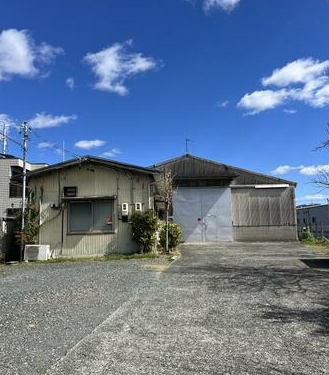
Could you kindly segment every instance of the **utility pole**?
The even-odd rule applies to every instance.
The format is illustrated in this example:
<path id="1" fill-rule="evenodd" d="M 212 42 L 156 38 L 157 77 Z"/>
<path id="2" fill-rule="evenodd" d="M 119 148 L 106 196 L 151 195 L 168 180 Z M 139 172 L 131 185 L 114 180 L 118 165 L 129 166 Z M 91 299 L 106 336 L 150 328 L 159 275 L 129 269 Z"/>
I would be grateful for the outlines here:
<path id="1" fill-rule="evenodd" d="M 26 197 L 26 162 L 27 148 L 27 144 L 30 128 L 27 122 L 24 122 L 21 126 L 21 132 L 23 135 L 23 182 L 22 193 L 21 224 L 21 241 L 20 254 L 20 258 L 21 262 L 23 260 L 24 246 L 24 241 L 25 219 Z"/>
<path id="2" fill-rule="evenodd" d="M 8 131 L 7 125 L 5 122 L 3 125 L 2 137 L 3 145 L 3 149 L 2 153 L 5 154 L 6 154 L 7 142 L 7 129 Z"/>

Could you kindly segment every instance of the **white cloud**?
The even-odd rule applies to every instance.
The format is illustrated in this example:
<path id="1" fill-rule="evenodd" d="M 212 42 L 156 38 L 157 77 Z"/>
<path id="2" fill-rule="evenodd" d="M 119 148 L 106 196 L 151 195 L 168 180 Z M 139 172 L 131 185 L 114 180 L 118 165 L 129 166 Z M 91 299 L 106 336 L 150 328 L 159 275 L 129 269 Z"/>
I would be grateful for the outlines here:
<path id="1" fill-rule="evenodd" d="M 318 90 L 316 91 L 312 91 L 309 95 L 309 96 L 306 100 L 311 106 L 316 107 L 320 107 L 320 108 L 328 105 L 329 101 L 329 81 L 328 79 L 328 84 L 326 84 Z"/>
<path id="2" fill-rule="evenodd" d="M 108 151 L 103 153 L 102 156 L 107 157 L 115 157 L 122 153 L 118 148 L 112 148 L 112 149 Z"/>
<path id="3" fill-rule="evenodd" d="M 125 84 L 126 81 L 133 76 L 139 73 L 143 73 L 156 68 L 158 64 L 153 58 L 145 57 L 140 53 L 129 53 L 128 50 L 132 44 L 131 40 L 121 44 L 117 43 L 96 53 L 88 53 L 83 59 L 90 65 L 93 72 L 97 78 L 94 88 L 99 90 L 113 92 L 122 95 L 127 95 L 129 91 Z"/>
<path id="4" fill-rule="evenodd" d="M 323 173 L 329 173 L 329 164 L 325 164 L 321 165 L 318 165 L 304 166 L 301 168 L 300 169 L 300 173 L 303 175 L 312 176 L 317 175 Z"/>
<path id="5" fill-rule="evenodd" d="M 73 77 L 70 77 L 66 79 L 66 83 L 68 87 L 72 90 L 74 89 L 75 85 L 75 81 Z"/>
<path id="6" fill-rule="evenodd" d="M 204 9 L 206 12 L 212 10 L 212 9 L 221 8 L 226 11 L 229 12 L 231 11 L 239 4 L 240 0 L 204 0 Z"/>
<path id="7" fill-rule="evenodd" d="M 10 80 L 13 76 L 17 76 L 29 78 L 35 77 L 42 74 L 39 66 L 51 63 L 57 55 L 63 53 L 63 49 L 59 47 L 55 47 L 46 43 L 36 44 L 30 35 L 27 30 L 8 29 L 2 31 L 0 35 L 0 80 Z"/>
<path id="8" fill-rule="evenodd" d="M 97 140 L 82 140 L 75 143 L 75 147 L 77 147 L 83 149 L 89 150 L 90 149 L 99 147 L 103 146 L 106 142 L 105 141 L 96 139 Z"/>
<path id="9" fill-rule="evenodd" d="M 279 69 L 277 69 L 268 77 L 262 78 L 262 84 L 264 87 L 273 86 L 280 89 L 265 90 L 257 91 L 245 95 L 237 105 L 247 110 L 249 114 L 254 114 L 259 113 L 265 110 L 275 108 L 290 101 L 298 101 L 303 102 L 308 105 L 317 108 L 323 107 L 329 105 L 329 78 L 328 74 L 329 68 L 329 60 L 321 61 L 310 58 L 296 60 Z"/>
<path id="10" fill-rule="evenodd" d="M 308 176 L 312 176 L 317 175 L 323 173 L 329 173 L 329 164 L 324 164 L 320 165 L 314 165 L 306 166 L 302 165 L 298 166 L 283 165 L 279 166 L 270 173 L 277 175 L 281 175 L 289 173 L 295 170 L 298 170 L 300 174 Z"/>
<path id="11" fill-rule="evenodd" d="M 2 129 L 2 125 L 5 124 L 9 126 L 13 126 L 15 125 L 15 121 L 8 115 L 3 113 L 0 113 L 0 129 Z"/>
<path id="12" fill-rule="evenodd" d="M 325 195 L 321 194 L 317 193 L 319 194 L 309 194 L 302 197 L 299 197 L 295 200 L 300 201 L 314 201 L 325 200 L 328 198 Z"/>
<path id="13" fill-rule="evenodd" d="M 322 200 L 326 199 L 326 196 L 322 194 L 309 194 L 304 197 L 305 200 Z"/>
<path id="14" fill-rule="evenodd" d="M 262 79 L 262 83 L 264 87 L 271 85 L 281 87 L 285 87 L 292 84 L 302 83 L 304 84 L 308 83 L 313 80 L 317 77 L 323 76 L 329 68 L 329 60 L 321 62 L 319 60 L 315 60 L 311 58 L 307 58 L 305 59 L 300 59 L 289 63 L 282 68 L 274 70 L 271 76 Z"/>
<path id="15" fill-rule="evenodd" d="M 51 148 L 55 145 L 53 143 L 47 142 L 42 142 L 38 143 L 37 147 L 41 149 Z"/>
<path id="16" fill-rule="evenodd" d="M 283 112 L 289 114 L 293 114 L 297 113 L 297 110 L 293 109 L 284 109 Z"/>
<path id="17" fill-rule="evenodd" d="M 277 91 L 268 90 L 256 91 L 252 93 L 245 94 L 243 98 L 239 101 L 238 106 L 247 110 L 247 114 L 253 115 L 261 112 L 265 110 L 274 108 L 283 103 L 284 103 L 289 96 L 289 93 L 284 89 Z"/>
<path id="18" fill-rule="evenodd" d="M 279 166 L 271 172 L 272 174 L 279 175 L 283 175 L 288 173 L 294 170 L 298 170 L 304 166 L 295 167 L 288 165 L 281 165 L 283 166 Z"/>
<path id="19" fill-rule="evenodd" d="M 69 122 L 77 119 L 77 115 L 64 115 L 54 116 L 43 112 L 41 113 L 37 113 L 34 118 L 31 119 L 27 122 L 34 128 L 47 128 L 60 126 L 61 124 L 65 124 Z"/>
<path id="20" fill-rule="evenodd" d="M 226 101 L 220 102 L 217 103 L 217 106 L 222 108 L 226 108 L 228 106 L 229 102 L 227 99 Z"/>

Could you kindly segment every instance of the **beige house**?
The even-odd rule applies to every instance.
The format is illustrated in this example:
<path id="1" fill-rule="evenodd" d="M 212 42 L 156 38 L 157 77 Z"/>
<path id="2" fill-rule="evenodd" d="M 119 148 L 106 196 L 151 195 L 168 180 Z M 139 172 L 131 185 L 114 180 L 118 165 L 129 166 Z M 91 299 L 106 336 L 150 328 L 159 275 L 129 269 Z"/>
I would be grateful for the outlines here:
<path id="1" fill-rule="evenodd" d="M 153 191 L 154 175 L 158 172 L 154 169 L 116 162 L 97 157 L 85 156 L 80 159 L 76 159 L 53 165 L 33 171 L 28 174 L 28 184 L 31 190 L 31 198 L 36 204 L 40 212 L 40 226 L 38 244 L 50 245 L 53 256 L 81 256 L 102 255 L 112 253 L 132 253 L 137 250 L 137 246 L 131 239 L 129 220 L 133 212 L 153 209 Z"/>

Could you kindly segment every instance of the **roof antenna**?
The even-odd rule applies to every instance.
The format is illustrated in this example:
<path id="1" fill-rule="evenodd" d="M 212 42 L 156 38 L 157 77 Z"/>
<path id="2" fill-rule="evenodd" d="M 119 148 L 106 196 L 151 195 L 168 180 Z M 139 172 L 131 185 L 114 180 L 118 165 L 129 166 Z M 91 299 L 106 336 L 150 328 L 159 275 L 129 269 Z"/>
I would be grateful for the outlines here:
<path id="1" fill-rule="evenodd" d="M 189 154 L 188 143 L 191 142 L 191 139 L 186 138 L 185 141 L 185 154 L 188 155 Z"/>

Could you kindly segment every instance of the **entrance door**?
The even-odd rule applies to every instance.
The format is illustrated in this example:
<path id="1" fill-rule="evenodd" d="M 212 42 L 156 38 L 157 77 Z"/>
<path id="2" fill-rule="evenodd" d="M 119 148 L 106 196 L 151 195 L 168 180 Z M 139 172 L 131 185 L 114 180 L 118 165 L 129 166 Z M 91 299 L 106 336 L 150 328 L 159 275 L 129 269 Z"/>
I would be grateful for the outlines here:
<path id="1" fill-rule="evenodd" d="M 180 224 L 183 232 L 183 240 L 186 242 L 207 242 L 232 241 L 233 236 L 232 229 L 231 200 L 231 193 L 230 188 L 178 188 L 175 193 L 173 199 L 173 206 L 174 220 Z"/>

